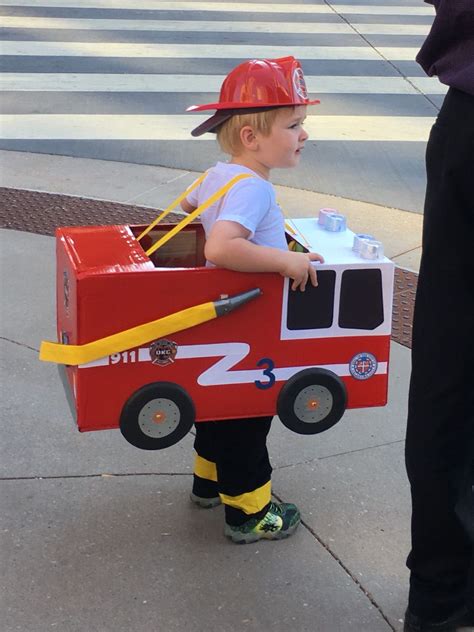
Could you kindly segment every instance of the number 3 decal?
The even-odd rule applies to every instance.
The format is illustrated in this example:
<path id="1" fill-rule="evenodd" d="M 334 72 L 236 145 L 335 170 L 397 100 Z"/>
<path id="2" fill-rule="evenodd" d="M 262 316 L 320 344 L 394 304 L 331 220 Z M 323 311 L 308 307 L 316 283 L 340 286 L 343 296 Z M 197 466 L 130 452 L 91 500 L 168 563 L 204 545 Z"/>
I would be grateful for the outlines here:
<path id="1" fill-rule="evenodd" d="M 269 382 L 261 382 L 260 380 L 256 380 L 255 383 L 256 387 L 260 389 L 267 389 L 272 387 L 276 381 L 275 374 L 272 372 L 275 367 L 273 360 L 269 358 L 263 358 L 257 363 L 257 367 L 265 367 L 263 371 L 263 375 L 269 378 Z"/>

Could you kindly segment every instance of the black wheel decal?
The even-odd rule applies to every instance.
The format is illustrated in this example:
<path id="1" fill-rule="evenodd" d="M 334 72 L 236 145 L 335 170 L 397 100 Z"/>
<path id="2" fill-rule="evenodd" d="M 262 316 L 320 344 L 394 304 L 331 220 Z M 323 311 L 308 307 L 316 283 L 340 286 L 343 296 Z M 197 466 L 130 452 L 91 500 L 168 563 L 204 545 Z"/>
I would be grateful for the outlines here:
<path id="1" fill-rule="evenodd" d="M 190 431 L 195 419 L 195 412 L 194 405 L 190 397 L 184 389 L 178 385 L 170 382 L 159 382 L 146 385 L 138 390 L 128 399 L 123 408 L 120 420 L 120 430 L 127 441 L 136 447 L 147 450 L 155 450 L 167 448 L 181 440 Z"/>
<path id="2" fill-rule="evenodd" d="M 291 430 L 299 434 L 315 434 L 325 431 L 337 423 L 345 412 L 347 401 L 347 394 L 344 382 L 333 372 L 320 368 L 310 368 L 299 372 L 290 378 L 281 389 L 277 403 L 277 413 L 284 425 Z"/>

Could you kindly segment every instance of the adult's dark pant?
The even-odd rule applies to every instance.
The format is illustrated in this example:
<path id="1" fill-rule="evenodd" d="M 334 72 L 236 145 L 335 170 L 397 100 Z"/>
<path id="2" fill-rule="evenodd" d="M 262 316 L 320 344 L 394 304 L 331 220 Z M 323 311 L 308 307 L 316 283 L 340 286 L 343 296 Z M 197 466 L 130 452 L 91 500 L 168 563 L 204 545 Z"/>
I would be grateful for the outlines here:
<path id="1" fill-rule="evenodd" d="M 425 618 L 443 618 L 464 603 L 474 604 L 473 583 L 474 501 L 473 491 L 474 453 L 474 96 L 450 88 L 431 133 L 426 153 L 427 185 L 424 214 L 423 247 L 415 309 L 412 350 L 412 364 L 406 444 L 406 465 L 412 493 L 412 548 L 407 561 L 410 572 L 409 607 L 413 613 Z"/>
<path id="2" fill-rule="evenodd" d="M 194 471 L 193 492 L 199 496 L 210 497 L 219 494 L 225 507 L 226 522 L 231 525 L 240 525 L 252 518 L 262 517 L 267 511 L 271 495 L 271 469 L 266 443 L 272 420 L 271 416 L 263 417 L 202 422 L 196 424 L 196 437 L 194 446 L 197 454 Z"/>

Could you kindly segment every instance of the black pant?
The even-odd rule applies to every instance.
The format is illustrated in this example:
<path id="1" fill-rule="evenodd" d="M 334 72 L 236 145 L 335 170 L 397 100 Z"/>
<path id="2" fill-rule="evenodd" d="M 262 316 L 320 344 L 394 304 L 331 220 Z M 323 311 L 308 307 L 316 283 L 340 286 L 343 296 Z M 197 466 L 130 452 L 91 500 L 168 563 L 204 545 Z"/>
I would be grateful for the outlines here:
<path id="1" fill-rule="evenodd" d="M 469 576 L 473 571 L 474 513 L 474 159 L 474 97 L 450 88 L 431 133 L 427 148 L 427 188 L 425 201 L 422 256 L 415 307 L 412 350 L 412 364 L 406 444 L 406 465 L 412 493 L 412 548 L 407 561 L 410 572 L 409 607 L 413 613 L 424 618 L 441 619 L 465 603 L 474 605 L 473 583 Z"/>
<path id="2" fill-rule="evenodd" d="M 270 463 L 266 443 L 267 436 L 271 425 L 272 417 L 261 417 L 196 423 L 196 437 L 194 445 L 197 455 L 216 465 L 217 482 L 194 476 L 193 491 L 199 495 L 209 496 L 222 494 L 224 499 L 226 522 L 231 525 L 240 525 L 252 518 L 264 516 L 268 508 L 268 502 L 251 514 L 237 507 L 226 504 L 226 497 L 236 498 L 243 494 L 252 494 L 270 482 L 272 469 Z"/>

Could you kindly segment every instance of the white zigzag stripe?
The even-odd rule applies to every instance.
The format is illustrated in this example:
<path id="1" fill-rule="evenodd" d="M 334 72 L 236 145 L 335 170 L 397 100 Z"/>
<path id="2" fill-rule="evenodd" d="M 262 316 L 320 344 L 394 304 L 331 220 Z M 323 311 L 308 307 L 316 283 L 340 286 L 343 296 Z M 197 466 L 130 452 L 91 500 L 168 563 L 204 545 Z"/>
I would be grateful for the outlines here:
<path id="1" fill-rule="evenodd" d="M 242 370 L 232 371 L 231 369 L 246 357 L 250 351 L 250 344 L 237 342 L 233 343 L 223 343 L 200 345 L 184 345 L 179 347 L 175 360 L 222 357 L 197 377 L 197 383 L 201 386 L 213 386 L 237 384 L 248 384 L 256 381 L 267 382 L 269 378 L 264 373 L 263 369 Z M 331 371 L 341 377 L 350 376 L 349 365 L 345 364 L 337 364 L 297 366 L 276 368 L 272 370 L 276 381 L 286 381 L 295 374 L 305 369 L 312 368 L 316 366 Z M 109 365 L 109 358 L 107 357 L 96 361 L 79 366 L 80 369 Z M 138 362 L 151 362 L 149 348 L 140 348 L 138 356 Z M 380 362 L 377 368 L 376 375 L 386 374 L 388 370 L 388 362 Z"/>

